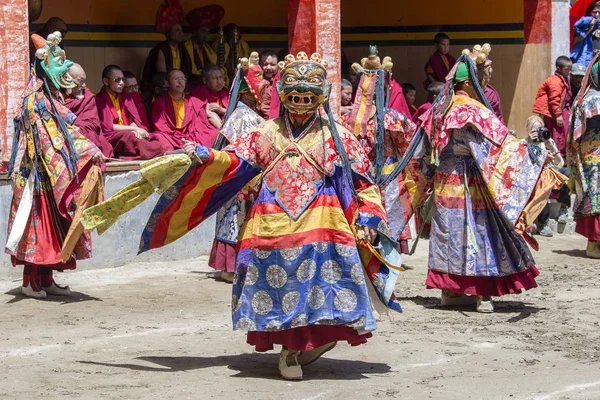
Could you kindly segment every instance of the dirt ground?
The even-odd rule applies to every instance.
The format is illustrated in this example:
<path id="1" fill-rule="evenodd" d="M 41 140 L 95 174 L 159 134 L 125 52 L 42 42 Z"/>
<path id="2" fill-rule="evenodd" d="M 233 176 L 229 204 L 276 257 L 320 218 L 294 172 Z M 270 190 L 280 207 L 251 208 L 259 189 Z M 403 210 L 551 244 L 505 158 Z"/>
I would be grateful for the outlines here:
<path id="1" fill-rule="evenodd" d="M 396 290 L 405 312 L 394 315 L 394 321 L 383 322 L 368 344 L 354 348 L 342 343 L 324 358 L 304 369 L 305 381 L 293 383 L 280 380 L 277 371 L 278 352 L 254 353 L 242 333 L 231 331 L 229 285 L 214 280 L 204 258 L 179 262 L 134 264 L 114 269 L 79 271 L 59 275 L 57 281 L 69 284 L 76 294 L 70 299 L 54 297 L 42 302 L 18 295 L 19 281 L 0 282 L 0 399 L 42 398 L 47 399 L 197 399 L 220 398 L 287 399 L 373 398 L 432 399 L 536 399 L 600 399 L 600 261 L 584 258 L 585 239 L 578 236 L 559 236 L 543 240 L 536 258 L 541 272 L 538 288 L 517 296 L 507 296 L 496 302 L 497 312 L 491 315 L 479 314 L 472 309 L 446 310 L 439 307 L 439 291 L 424 289 L 427 242 L 419 243 L 418 255 L 405 259 L 411 269 L 402 274 Z"/>

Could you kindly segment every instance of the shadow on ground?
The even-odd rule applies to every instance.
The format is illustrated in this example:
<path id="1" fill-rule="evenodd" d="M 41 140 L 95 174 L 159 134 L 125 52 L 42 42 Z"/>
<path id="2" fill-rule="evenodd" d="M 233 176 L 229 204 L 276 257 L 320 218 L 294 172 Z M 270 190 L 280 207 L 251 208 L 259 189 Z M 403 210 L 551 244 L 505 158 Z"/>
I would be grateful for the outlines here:
<path id="1" fill-rule="evenodd" d="M 494 298 L 494 314 L 519 314 L 509 318 L 506 322 L 512 323 L 520 321 L 528 317 L 541 311 L 548 310 L 544 307 L 538 307 L 530 303 L 526 303 L 519 301 L 514 301 L 502 300 L 502 298 Z M 398 299 L 401 305 L 404 302 L 412 302 L 422 307 L 429 309 L 435 309 L 450 312 L 455 312 L 459 311 L 462 315 L 468 316 L 472 313 L 477 313 L 475 305 L 454 306 L 450 307 L 441 305 L 439 297 L 419 296 L 414 296 L 410 297 L 401 297 Z"/>
<path id="2" fill-rule="evenodd" d="M 589 260 L 593 260 L 587 256 L 586 251 L 587 250 L 581 249 L 571 249 L 569 250 L 551 250 L 556 254 L 563 255 L 572 257 L 581 258 L 585 258 Z"/>
<path id="3" fill-rule="evenodd" d="M 78 361 L 82 364 L 113 368 L 123 368 L 137 371 L 158 372 L 177 372 L 224 366 L 238 373 L 233 377 L 271 379 L 281 380 L 277 369 L 279 358 L 279 354 L 244 354 L 238 355 L 211 357 L 169 357 L 147 356 L 134 358 L 138 360 L 155 365 L 151 366 L 133 363 L 120 364 L 116 363 L 106 363 L 91 361 Z M 322 358 L 315 363 L 304 367 L 304 379 L 333 380 L 355 380 L 368 378 L 367 374 L 385 374 L 391 372 L 391 367 L 383 363 L 374 363 L 362 361 L 345 360 Z"/>
<path id="4" fill-rule="evenodd" d="M 8 295 L 14 297 L 6 303 L 11 304 L 19 302 L 25 300 L 36 301 L 53 302 L 62 304 L 66 304 L 79 302 L 90 301 L 104 301 L 101 299 L 96 297 L 90 296 L 84 293 L 72 291 L 70 296 L 54 296 L 50 295 L 44 299 L 35 299 L 27 297 L 22 294 L 20 287 L 8 291 L 3 294 Z"/>

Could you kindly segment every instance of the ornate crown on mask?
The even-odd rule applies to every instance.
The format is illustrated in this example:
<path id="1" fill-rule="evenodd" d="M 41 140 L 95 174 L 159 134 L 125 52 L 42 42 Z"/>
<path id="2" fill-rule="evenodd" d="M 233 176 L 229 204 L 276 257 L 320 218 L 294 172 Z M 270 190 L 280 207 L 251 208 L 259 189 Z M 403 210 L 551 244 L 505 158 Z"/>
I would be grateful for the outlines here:
<path id="1" fill-rule="evenodd" d="M 327 61 L 323 59 L 319 53 L 313 53 L 309 59 L 305 52 L 299 52 L 295 58 L 293 55 L 287 55 L 283 61 L 278 64 L 281 69 L 281 78 L 276 84 L 278 94 L 284 108 L 296 114 L 305 114 L 315 112 L 321 104 L 325 104 L 328 101 L 331 89 L 331 82 L 327 80 Z"/>
<path id="2" fill-rule="evenodd" d="M 466 49 L 462 50 L 462 54 L 468 55 L 473 61 L 475 64 L 479 82 L 484 88 L 489 82 L 491 78 L 492 70 L 492 60 L 488 58 L 491 51 L 491 44 L 486 43 L 482 45 L 475 45 L 472 50 Z"/>
<path id="3" fill-rule="evenodd" d="M 77 86 L 72 80 L 67 71 L 74 63 L 67 59 L 65 52 L 59 45 L 62 40 L 62 34 L 58 31 L 48 35 L 47 40 L 36 34 L 32 34 L 32 40 L 37 50 L 35 54 L 40 61 L 40 65 L 56 89 L 64 88 L 69 89 Z"/>
<path id="4" fill-rule="evenodd" d="M 241 58 L 238 67 L 242 69 L 244 76 L 244 81 L 240 83 L 240 94 L 247 93 L 251 93 L 259 104 L 262 102 L 262 88 L 269 84 L 269 82 L 263 78 L 263 71 L 259 64 L 259 56 L 257 52 L 252 52 L 249 58 Z"/>
<path id="5" fill-rule="evenodd" d="M 299 65 L 300 64 L 312 63 L 316 64 L 326 70 L 329 63 L 318 53 L 313 53 L 310 57 L 304 52 L 299 52 L 295 58 L 292 54 L 288 54 L 284 59 L 284 60 L 279 62 L 278 65 L 281 70 Z"/>
<path id="6" fill-rule="evenodd" d="M 385 56 L 382 63 L 378 54 L 377 46 L 371 45 L 369 48 L 369 53 L 368 57 L 363 58 L 360 63 L 353 63 L 352 66 L 353 70 L 358 73 L 362 73 L 366 70 L 376 70 L 383 69 L 387 73 L 391 72 L 393 65 L 391 57 Z"/>
<path id="7" fill-rule="evenodd" d="M 486 43 L 482 45 L 476 45 L 471 49 L 473 50 L 465 49 L 461 53 L 467 55 L 478 65 L 485 64 L 489 61 L 491 64 L 491 60 L 488 59 L 488 57 L 491 52 L 491 44 Z"/>

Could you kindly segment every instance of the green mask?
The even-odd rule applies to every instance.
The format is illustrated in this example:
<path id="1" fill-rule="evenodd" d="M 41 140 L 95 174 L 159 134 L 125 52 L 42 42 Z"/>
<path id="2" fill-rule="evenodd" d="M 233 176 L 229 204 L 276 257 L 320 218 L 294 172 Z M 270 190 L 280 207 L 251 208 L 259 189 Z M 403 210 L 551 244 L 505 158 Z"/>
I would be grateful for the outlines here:
<path id="1" fill-rule="evenodd" d="M 64 50 L 59 47 L 62 37 L 59 31 L 49 34 L 47 40 L 37 35 L 32 35 L 32 39 L 37 48 L 36 56 L 40 61 L 41 68 L 43 69 L 49 79 L 49 82 L 57 89 L 63 88 L 68 89 L 77 86 L 72 80 L 67 71 L 74 63 L 67 59 Z"/>

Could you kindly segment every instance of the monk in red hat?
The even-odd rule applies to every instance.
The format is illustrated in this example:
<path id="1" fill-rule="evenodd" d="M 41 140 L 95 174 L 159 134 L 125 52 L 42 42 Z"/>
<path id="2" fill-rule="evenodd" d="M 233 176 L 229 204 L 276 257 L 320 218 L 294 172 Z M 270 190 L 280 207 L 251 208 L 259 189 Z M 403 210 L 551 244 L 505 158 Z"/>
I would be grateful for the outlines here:
<path id="1" fill-rule="evenodd" d="M 207 42 L 210 30 L 216 28 L 224 15 L 224 10 L 222 6 L 218 5 L 208 5 L 203 7 L 194 9 L 187 14 L 186 19 L 192 30 L 192 37 L 185 42 L 185 57 L 188 64 L 190 85 L 194 87 L 202 84 L 202 71 L 204 67 L 209 64 L 218 64 L 218 55 Z"/>
<path id="2" fill-rule="evenodd" d="M 102 76 L 104 86 L 96 96 L 96 104 L 102 129 L 113 148 L 115 156 L 125 160 L 147 160 L 163 154 L 165 149 L 158 138 L 150 133 L 148 119 L 141 98 L 138 93 L 133 92 L 129 93 L 123 92 L 124 84 L 123 72 L 117 65 L 108 65 L 103 71 Z"/>
<path id="3" fill-rule="evenodd" d="M 157 136 L 162 136 L 170 145 L 170 150 L 183 149 L 183 140 L 202 144 L 207 147 L 212 147 L 219 130 L 208 122 L 206 111 L 206 103 L 194 97 L 186 97 L 184 92 L 186 87 L 186 78 L 181 70 L 173 70 L 166 75 L 169 86 L 168 95 L 160 97 L 153 103 L 152 122 Z"/>
<path id="4" fill-rule="evenodd" d="M 182 24 L 183 24 L 183 15 L 182 8 L 177 0 L 165 0 L 159 8 L 156 18 L 155 27 L 156 31 L 165 35 L 166 40 L 156 45 L 149 53 L 144 66 L 140 84 L 140 89 L 142 98 L 147 110 L 150 110 L 154 95 L 154 87 L 152 83 L 152 77 L 159 73 L 166 73 L 174 69 L 182 69 L 187 75 L 187 64 L 184 59 L 185 48 L 183 44 L 184 40 Z"/>

